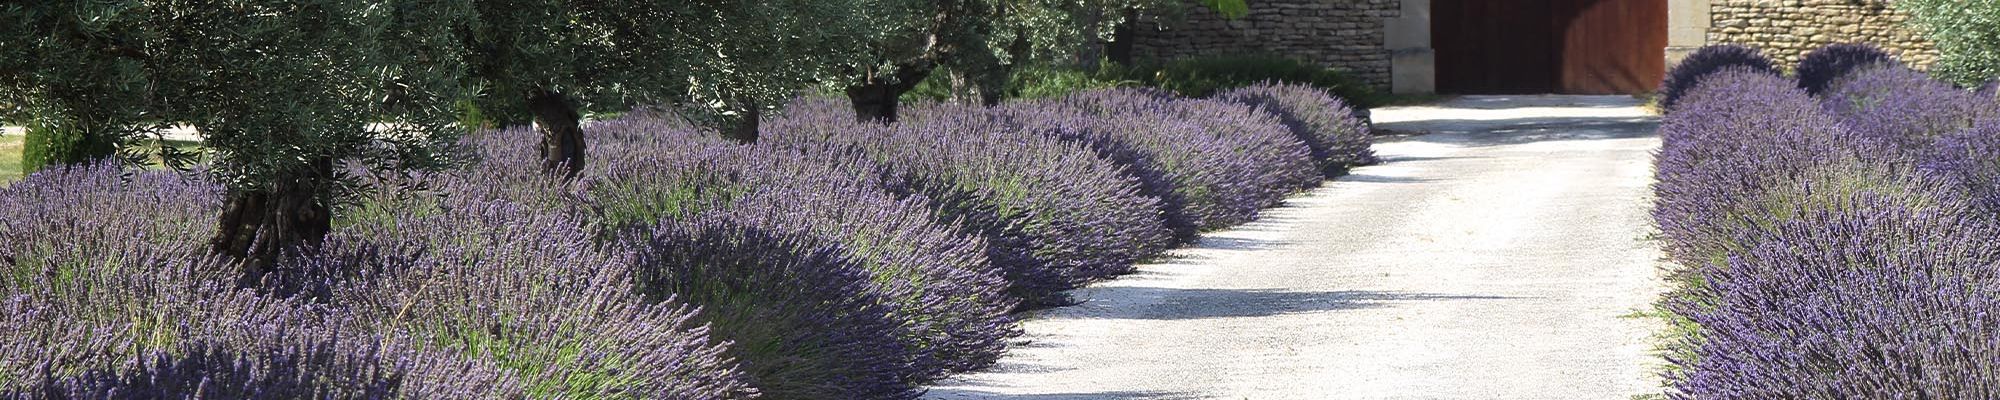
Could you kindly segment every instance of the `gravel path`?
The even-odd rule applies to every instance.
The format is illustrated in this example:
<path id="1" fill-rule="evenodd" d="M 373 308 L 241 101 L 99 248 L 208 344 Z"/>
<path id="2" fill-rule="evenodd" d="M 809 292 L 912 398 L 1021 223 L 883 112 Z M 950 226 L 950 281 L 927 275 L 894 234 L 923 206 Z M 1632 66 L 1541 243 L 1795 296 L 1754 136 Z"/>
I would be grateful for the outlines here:
<path id="1" fill-rule="evenodd" d="M 1647 214 L 1655 120 L 1628 97 L 1527 96 L 1459 98 L 1433 107 L 1382 108 L 1373 114 L 1379 128 L 1433 133 L 1381 142 L 1375 148 L 1389 163 L 1360 169 L 1237 229 L 1206 235 L 1200 242 L 1130 276 L 1076 291 L 1082 305 L 1039 312 L 1027 322 L 1021 343 L 994 369 L 943 383 L 930 391 L 930 398 L 1079 399 L 1622 399 L 1660 391 L 1649 337 L 1659 322 L 1638 316 L 1662 289 Z"/>

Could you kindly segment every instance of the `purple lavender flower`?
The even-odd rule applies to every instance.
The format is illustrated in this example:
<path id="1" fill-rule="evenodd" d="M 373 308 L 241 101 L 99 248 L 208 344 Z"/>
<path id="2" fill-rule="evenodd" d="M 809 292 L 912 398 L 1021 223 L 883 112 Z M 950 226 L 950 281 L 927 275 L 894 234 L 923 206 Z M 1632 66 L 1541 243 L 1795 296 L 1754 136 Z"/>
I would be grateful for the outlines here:
<path id="1" fill-rule="evenodd" d="M 1372 139 L 1369 127 L 1356 118 L 1346 102 L 1321 89 L 1308 86 L 1282 83 L 1265 83 L 1216 94 L 1213 99 L 1253 106 L 1276 115 L 1295 136 L 1310 148 L 1312 157 L 1328 177 L 1343 175 L 1352 167 L 1379 162 L 1369 148 Z"/>
<path id="2" fill-rule="evenodd" d="M 920 196 L 900 198 L 885 190 L 880 178 L 860 172 L 874 167 L 858 160 L 812 160 L 759 147 L 728 144 L 697 146 L 686 140 L 622 139 L 599 135 L 593 148 L 621 153 L 597 158 L 620 160 L 601 177 L 588 174 L 590 215 L 605 226 L 653 225 L 665 220 L 690 220 L 702 212 L 723 213 L 766 230 L 807 236 L 818 242 L 838 244 L 844 254 L 863 266 L 906 330 L 898 336 L 921 352 L 917 365 L 926 381 L 947 372 L 972 370 L 992 363 L 1004 348 L 1004 339 L 1018 333 L 1007 313 L 1017 302 L 1004 291 L 1008 284 L 987 260 L 985 240 L 959 232 L 959 225 L 933 216 L 930 200 Z"/>
<path id="3" fill-rule="evenodd" d="M 1967 190 L 1989 211 L 2000 212 L 2000 121 L 1986 121 L 1975 127 L 1939 138 L 1933 147 L 1924 154 L 1923 167 L 1925 171 L 1948 179 Z"/>
<path id="4" fill-rule="evenodd" d="M 1753 48 L 1737 45 L 1707 45 L 1689 55 L 1667 73 L 1659 91 L 1660 104 L 1663 109 L 1671 110 L 1682 101 L 1682 96 L 1695 87 L 1707 75 L 1734 67 L 1774 75 L 1779 75 L 1771 60 Z"/>
<path id="5" fill-rule="evenodd" d="M 784 153 L 860 167 L 846 175 L 880 177 L 892 193 L 927 197 L 935 213 L 987 238 L 990 260 L 1006 274 L 1013 292 L 1029 304 L 1053 304 L 1061 301 L 1060 291 L 1130 270 L 1133 264 L 1166 248 L 1171 234 L 1163 225 L 1157 200 L 1139 194 L 1139 185 L 1118 166 L 1099 157 L 1084 146 L 1012 128 L 969 107 L 967 113 L 938 113 L 946 117 L 909 121 L 888 126 L 856 123 L 837 115 L 852 113 L 836 105 L 809 101 L 793 105 L 783 117 L 767 122 L 760 146 Z"/>
<path id="6" fill-rule="evenodd" d="M 233 262 L 208 255 L 200 241 L 219 207 L 219 186 L 167 172 L 127 173 L 108 163 L 45 171 L 0 191 L 0 235 L 7 238 L 0 251 L 0 341 L 0 393 L 0 397 L 281 397 L 285 398 L 400 397 L 513 398 L 522 393 L 513 376 L 483 362 L 415 349 L 407 337 L 375 334 L 354 328 L 352 318 L 334 310 L 237 287 Z"/>
<path id="7" fill-rule="evenodd" d="M 1897 66 L 1883 66 L 1857 71 L 1838 81 L 1823 95 L 1822 103 L 1829 112 L 1839 117 L 1847 128 L 1861 135 L 1895 141 L 1905 153 L 1918 153 L 1929 147 L 1937 137 L 1971 128 L 1981 121 L 2000 119 L 2000 103 L 1982 99 L 1971 93 L 1932 79 L 1925 73 Z"/>
<path id="8" fill-rule="evenodd" d="M 634 288 L 638 262 L 632 253 L 596 246 L 593 234 L 573 218 L 499 200 L 449 199 L 432 209 L 412 208 L 390 220 L 358 223 L 338 228 L 320 249 L 293 258 L 290 265 L 300 282 L 298 297 L 316 299 L 351 315 L 372 331 L 413 336 L 429 350 L 490 362 L 518 376 L 530 397 L 590 397 L 632 395 L 648 398 L 740 398 L 752 393 L 735 361 L 725 355 L 725 345 L 713 339 L 693 307 L 663 295 L 644 302 Z"/>
<path id="9" fill-rule="evenodd" d="M 1227 227 L 1254 219 L 1261 208 L 1281 200 L 1275 193 L 1289 194 L 1294 189 L 1280 167 L 1251 156 L 1268 142 L 1251 135 L 1222 134 L 1178 112 L 1180 100 L 1132 90 L 1105 90 L 1080 93 L 1061 99 L 1030 103 L 1017 103 L 991 110 L 973 110 L 961 107 L 912 107 L 908 113 L 912 119 L 945 118 L 959 112 L 986 112 L 1010 126 L 1056 139 L 1084 144 L 1102 157 L 1127 167 L 1126 172 L 1137 179 L 1142 194 L 1159 199 L 1167 227 L 1181 240 L 1191 240 L 1201 231 Z"/>
<path id="10" fill-rule="evenodd" d="M 1749 201 L 1769 183 L 1834 163 L 1856 159 L 1894 159 L 1884 146 L 1845 130 L 1808 95 L 1788 79 L 1756 70 L 1733 69 L 1715 73 L 1684 95 L 1685 102 L 1664 117 L 1660 128 L 1663 144 L 1657 157 L 1654 218 L 1666 239 L 1666 252 L 1686 266 L 1712 262 L 1731 246 L 1728 240 L 1744 213 L 1754 211 Z"/>
<path id="11" fill-rule="evenodd" d="M 1812 95 L 1818 95 L 1826 91 L 1834 82 L 1854 71 L 1869 68 L 1901 65 L 1895 58 L 1873 45 L 1854 43 L 1842 43 L 1824 46 L 1805 55 L 1800 61 L 1795 71 L 1799 85 Z"/>
<path id="12" fill-rule="evenodd" d="M 1275 115 L 1248 106 L 1209 99 L 1189 99 L 1174 103 L 1174 110 L 1182 117 L 1206 126 L 1211 134 L 1241 136 L 1249 139 L 1254 144 L 1241 150 L 1249 157 L 1264 168 L 1264 174 L 1258 178 L 1264 188 L 1265 207 L 1280 205 L 1284 198 L 1303 190 L 1319 187 L 1325 180 L 1310 154 L 1309 148 L 1289 132 Z"/>
<path id="13" fill-rule="evenodd" d="M 835 245 L 821 243 L 806 235 L 764 229 L 725 213 L 706 213 L 684 221 L 666 221 L 650 230 L 634 230 L 620 245 L 638 251 L 637 289 L 649 299 L 669 299 L 702 306 L 701 318 L 720 336 L 732 339 L 728 354 L 742 361 L 747 378 L 768 398 L 791 399 L 821 398 L 908 399 L 921 393 L 916 385 L 924 372 L 912 365 L 921 354 L 899 338 L 899 325 L 881 290 L 871 284 L 868 272 Z"/>
<path id="14" fill-rule="evenodd" d="M 1689 399 L 1858 398 L 1992 398 L 2000 394 L 1992 382 L 2000 376 L 2000 331 L 2000 302 L 1996 302 L 1994 264 L 2000 262 L 2000 250 L 1991 239 L 2000 233 L 1989 216 L 1978 212 L 1937 181 L 1915 178 L 1856 187 L 1846 180 L 1859 171 L 1843 171 L 1772 188 L 1799 208 L 1792 212 L 1773 215 L 1764 229 L 1742 231 L 1733 241 L 1745 244 L 1724 263 L 1704 265 L 1696 270 L 1706 284 L 1692 288 L 1694 294 L 1670 307 L 1703 328 L 1692 357 L 1670 360 L 1678 366 L 1670 397 Z"/>

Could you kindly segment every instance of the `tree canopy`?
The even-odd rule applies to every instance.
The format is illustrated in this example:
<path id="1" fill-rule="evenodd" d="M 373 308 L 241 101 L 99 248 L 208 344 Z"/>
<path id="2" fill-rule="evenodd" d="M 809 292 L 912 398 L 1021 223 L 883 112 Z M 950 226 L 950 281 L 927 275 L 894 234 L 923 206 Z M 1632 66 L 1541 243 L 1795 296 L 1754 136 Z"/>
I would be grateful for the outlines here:
<path id="1" fill-rule="evenodd" d="M 35 125 L 70 126 L 117 142 L 176 123 L 194 127 L 214 156 L 206 170 L 230 191 L 212 248 L 215 252 L 248 258 L 249 281 L 281 250 L 296 243 L 316 241 L 329 228 L 331 207 L 360 184 L 340 162 L 356 162 L 366 170 L 382 172 L 437 168 L 453 163 L 449 148 L 458 134 L 449 100 L 459 96 L 460 59 L 449 33 L 428 25 L 460 15 L 453 2 L 417 0 L 128 0 L 120 1 L 57 1 L 7 5 L 5 48 L 18 53 L 1 69 L 7 97 L 21 100 Z"/>

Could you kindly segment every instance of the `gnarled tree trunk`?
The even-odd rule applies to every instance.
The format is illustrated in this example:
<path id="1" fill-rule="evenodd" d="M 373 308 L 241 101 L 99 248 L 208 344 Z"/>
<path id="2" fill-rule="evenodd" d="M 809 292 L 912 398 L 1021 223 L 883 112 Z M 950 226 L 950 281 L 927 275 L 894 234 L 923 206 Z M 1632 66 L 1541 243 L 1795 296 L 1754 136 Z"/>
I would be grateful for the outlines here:
<path id="1" fill-rule="evenodd" d="M 751 103 L 746 107 L 741 116 L 727 121 L 721 131 L 722 137 L 744 144 L 754 143 L 758 140 L 762 107 L 757 104 Z"/>
<path id="2" fill-rule="evenodd" d="M 242 287 L 259 286 L 285 251 L 301 246 L 318 246 L 331 229 L 331 211 L 321 192 L 325 187 L 315 182 L 332 176 L 334 164 L 330 158 L 313 162 L 313 177 L 293 179 L 265 189 L 229 193 L 216 233 L 209 243 L 212 253 L 239 258 L 244 270 L 239 282 Z"/>
<path id="3" fill-rule="evenodd" d="M 540 147 L 544 172 L 572 179 L 579 175 L 585 165 L 585 142 L 580 126 L 580 114 L 576 106 L 563 94 L 545 89 L 537 89 L 529 92 L 526 104 L 542 136 Z"/>
<path id="4" fill-rule="evenodd" d="M 1113 28 L 1112 41 L 1106 44 L 1105 54 L 1108 61 L 1123 66 L 1130 66 L 1133 62 L 1134 41 L 1136 37 L 1133 25 L 1139 23 L 1139 16 L 1136 11 L 1127 9 L 1124 13 L 1124 21 Z"/>
<path id="5" fill-rule="evenodd" d="M 900 102 L 900 96 L 913 88 L 930 75 L 934 66 L 927 62 L 908 65 L 899 65 L 892 77 L 876 77 L 857 85 L 850 86 L 846 91 L 859 120 L 863 122 L 892 123 L 896 121 Z"/>

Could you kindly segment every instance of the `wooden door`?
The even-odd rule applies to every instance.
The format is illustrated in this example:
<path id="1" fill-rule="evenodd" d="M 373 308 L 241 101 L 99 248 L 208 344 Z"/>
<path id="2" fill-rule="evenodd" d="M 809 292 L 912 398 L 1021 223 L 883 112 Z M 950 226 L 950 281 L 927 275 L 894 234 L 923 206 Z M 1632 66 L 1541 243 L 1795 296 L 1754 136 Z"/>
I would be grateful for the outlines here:
<path id="1" fill-rule="evenodd" d="M 1556 88 L 1557 70 L 1554 34 L 1548 21 L 1550 0 L 1434 0 L 1432 4 L 1433 46 L 1436 58 L 1436 76 L 1438 88 L 1443 93 L 1471 94 L 1548 93 Z"/>
<path id="2" fill-rule="evenodd" d="M 1665 0 L 1434 0 L 1432 4 L 1432 37 L 1437 63 L 1437 83 L 1440 92 L 1463 94 L 1515 94 L 1540 93 L 1591 94 L 1631 94 L 1652 91 L 1663 77 L 1667 9 Z"/>
<path id="3" fill-rule="evenodd" d="M 1555 4 L 1550 8 L 1557 13 L 1552 21 L 1560 30 L 1561 68 L 1557 92 L 1573 94 L 1634 94 L 1652 91 L 1660 84 L 1665 72 L 1664 52 L 1666 45 L 1667 5 L 1664 0 L 1552 0 Z"/>

